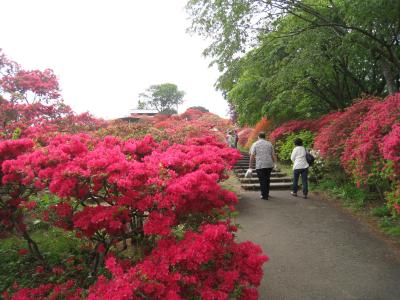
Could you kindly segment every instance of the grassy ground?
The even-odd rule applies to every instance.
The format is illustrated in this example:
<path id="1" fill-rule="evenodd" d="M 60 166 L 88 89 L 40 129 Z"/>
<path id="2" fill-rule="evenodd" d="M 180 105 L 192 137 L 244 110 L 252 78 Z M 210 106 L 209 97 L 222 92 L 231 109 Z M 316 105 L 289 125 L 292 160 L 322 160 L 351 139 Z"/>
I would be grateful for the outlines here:
<path id="1" fill-rule="evenodd" d="M 34 270 L 41 264 L 28 253 L 24 254 L 20 253 L 21 249 L 27 249 L 27 242 L 18 236 L 11 236 L 1 240 L 0 247 L 0 292 L 11 286 L 16 280 L 23 287 L 32 287 L 43 281 L 43 277 L 47 275 L 38 273 Z M 71 233 L 55 228 L 51 228 L 44 230 L 37 230 L 30 236 L 36 241 L 41 252 L 50 266 L 55 266 L 65 262 L 71 255 L 78 255 L 79 247 L 78 241 Z M 52 277 L 48 279 L 52 282 Z"/>

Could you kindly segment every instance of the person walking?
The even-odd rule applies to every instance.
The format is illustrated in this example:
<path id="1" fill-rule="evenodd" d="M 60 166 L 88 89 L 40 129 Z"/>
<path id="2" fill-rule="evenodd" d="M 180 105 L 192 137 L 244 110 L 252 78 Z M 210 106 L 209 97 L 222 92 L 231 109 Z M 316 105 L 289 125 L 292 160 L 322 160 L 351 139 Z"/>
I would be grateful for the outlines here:
<path id="1" fill-rule="evenodd" d="M 235 142 L 235 149 L 237 149 L 239 138 L 237 130 L 235 128 L 234 132 Z"/>
<path id="2" fill-rule="evenodd" d="M 249 169 L 251 169 L 255 158 L 255 165 L 258 178 L 261 190 L 261 199 L 268 200 L 269 196 L 270 182 L 270 176 L 273 168 L 275 167 L 277 160 L 274 149 L 271 142 L 265 140 L 266 136 L 264 132 L 260 132 L 258 136 L 258 140 L 251 145 L 250 152 L 250 156 Z"/>
<path id="3" fill-rule="evenodd" d="M 232 148 L 235 148 L 235 137 L 233 133 L 233 131 L 229 131 L 226 138 L 228 146 Z"/>
<path id="4" fill-rule="evenodd" d="M 295 146 L 291 154 L 291 159 L 293 163 L 293 190 L 290 194 L 297 197 L 298 187 L 298 183 L 300 175 L 302 179 L 302 186 L 303 196 L 306 200 L 308 193 L 308 171 L 309 165 L 306 159 L 306 150 L 303 146 L 303 142 L 300 138 L 296 138 L 294 141 Z"/>

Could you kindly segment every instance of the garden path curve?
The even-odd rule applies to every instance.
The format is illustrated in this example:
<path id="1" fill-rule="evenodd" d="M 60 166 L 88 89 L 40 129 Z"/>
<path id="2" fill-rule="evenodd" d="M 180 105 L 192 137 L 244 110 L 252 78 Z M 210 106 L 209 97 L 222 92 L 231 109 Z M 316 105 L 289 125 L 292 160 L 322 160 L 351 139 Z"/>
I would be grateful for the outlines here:
<path id="1" fill-rule="evenodd" d="M 249 240 L 260 245 L 270 259 L 264 266 L 264 277 L 259 289 L 260 299 L 285 300 L 340 299 L 381 300 L 400 300 L 400 261 L 398 252 L 365 225 L 328 201 L 320 199 L 317 195 L 311 194 L 309 199 L 297 198 L 290 196 L 289 191 L 275 190 L 270 192 L 271 199 L 267 201 L 260 199 L 259 191 L 241 191 L 241 198 L 237 207 L 239 214 L 236 220 L 241 226 L 238 235 L 239 241 Z"/>

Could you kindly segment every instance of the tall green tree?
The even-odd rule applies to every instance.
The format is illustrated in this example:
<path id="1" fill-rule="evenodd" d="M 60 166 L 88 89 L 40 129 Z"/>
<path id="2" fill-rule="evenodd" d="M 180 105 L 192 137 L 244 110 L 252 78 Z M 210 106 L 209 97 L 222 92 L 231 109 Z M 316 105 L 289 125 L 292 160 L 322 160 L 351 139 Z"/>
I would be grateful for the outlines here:
<path id="1" fill-rule="evenodd" d="M 239 114 L 239 122 L 253 124 L 262 116 L 266 115 L 280 121 L 293 118 L 311 118 L 332 110 L 340 110 L 349 105 L 353 99 L 366 94 L 383 95 L 399 91 L 400 66 L 399 62 L 400 52 L 399 44 L 400 30 L 400 0 L 378 1 L 374 0 L 230 0 L 189 0 L 186 8 L 193 19 L 190 30 L 212 38 L 212 42 L 203 54 L 211 56 L 222 72 L 216 85 Z"/>
<path id="2" fill-rule="evenodd" d="M 271 32 L 275 32 L 279 24 L 279 20 L 289 15 L 293 16 L 304 21 L 306 25 L 302 28 L 286 32 L 282 36 L 291 36 L 319 28 L 329 28 L 349 47 L 356 46 L 366 50 L 378 66 L 380 72 L 385 80 L 387 93 L 393 93 L 399 90 L 400 58 L 399 40 L 400 36 L 400 1 L 396 0 L 381 1 L 377 0 L 188 0 L 187 8 L 192 20 L 190 31 L 212 38 L 212 42 L 204 53 L 213 58 L 213 62 L 218 64 L 221 71 L 225 70 L 243 53 L 253 46 L 259 44 L 260 37 Z"/>
<path id="3" fill-rule="evenodd" d="M 342 40 L 336 36 L 333 30 L 329 28 L 316 28 L 287 38 L 281 35 L 288 30 L 300 29 L 305 25 L 303 20 L 289 16 L 279 20 L 279 26 L 276 31 L 265 35 L 259 45 L 240 59 L 230 65 L 226 72 L 219 78 L 217 86 L 227 97 L 228 101 L 234 104 L 239 113 L 239 122 L 253 124 L 264 114 L 278 121 L 293 118 L 312 118 L 332 110 L 341 110 L 348 106 L 353 99 L 363 94 L 382 94 L 384 90 L 384 80 L 377 67 L 365 49 L 358 47 L 347 48 Z"/>
<path id="4" fill-rule="evenodd" d="M 144 93 L 139 94 L 138 108 L 151 108 L 156 110 L 161 113 L 168 113 L 166 114 L 176 113 L 178 105 L 183 104 L 184 91 L 179 91 L 177 85 L 169 83 L 163 83 L 165 84 L 154 85 L 150 86 Z"/>

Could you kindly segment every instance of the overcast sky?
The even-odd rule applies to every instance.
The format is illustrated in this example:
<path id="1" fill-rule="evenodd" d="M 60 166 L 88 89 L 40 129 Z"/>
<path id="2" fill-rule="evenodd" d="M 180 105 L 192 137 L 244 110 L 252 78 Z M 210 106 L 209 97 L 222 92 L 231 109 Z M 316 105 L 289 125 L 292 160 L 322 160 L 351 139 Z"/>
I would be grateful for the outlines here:
<path id="1" fill-rule="evenodd" d="M 88 111 L 98 117 L 109 119 L 129 115 L 129 110 L 136 107 L 138 94 L 142 92 L 152 84 L 173 83 L 186 92 L 185 102 L 179 110 L 181 112 L 187 107 L 200 105 L 223 117 L 227 117 L 227 104 L 220 92 L 215 91 L 214 84 L 218 76 L 216 68 L 208 68 L 209 61 L 200 55 L 207 44 L 200 37 L 188 35 L 185 31 L 189 23 L 184 8 L 186 0 L 41 0 L 0 0 L 1 21 L 0 38 L 0 46 L 8 57 L 20 63 L 24 69 L 38 69 L 51 68 L 58 76 L 65 102 L 78 112 Z"/>

